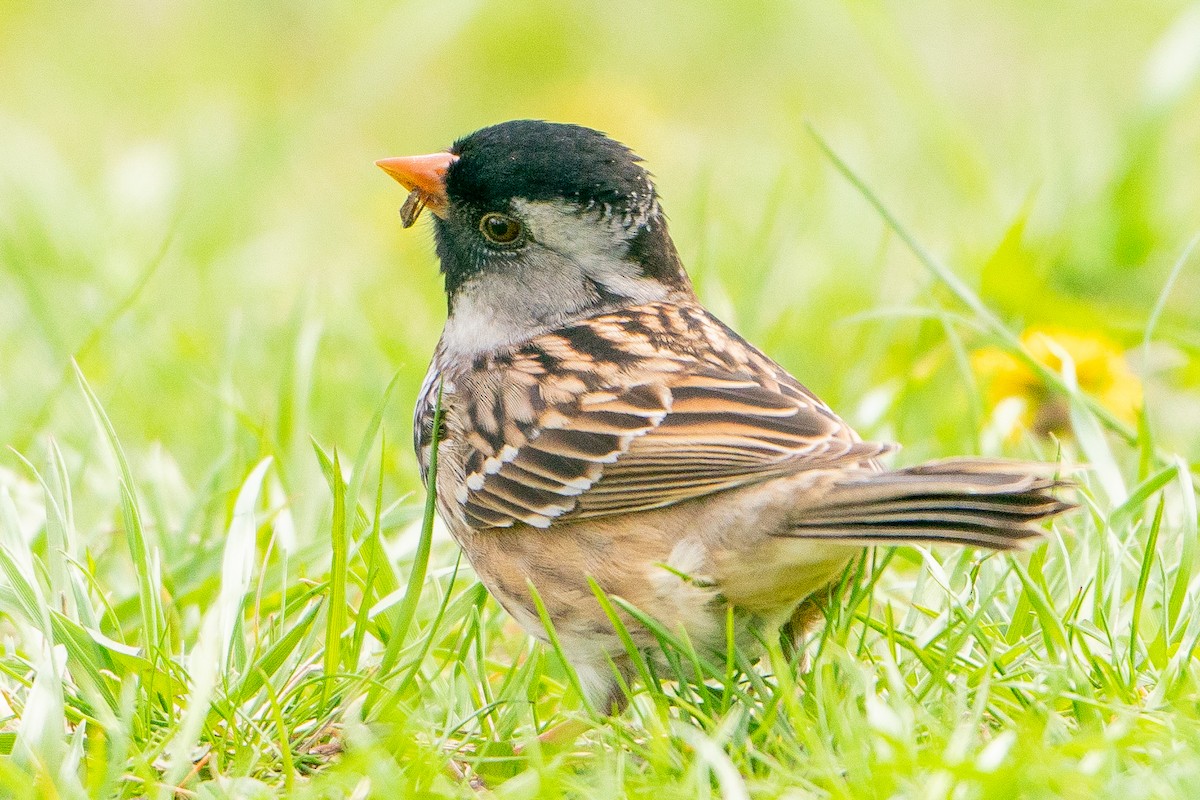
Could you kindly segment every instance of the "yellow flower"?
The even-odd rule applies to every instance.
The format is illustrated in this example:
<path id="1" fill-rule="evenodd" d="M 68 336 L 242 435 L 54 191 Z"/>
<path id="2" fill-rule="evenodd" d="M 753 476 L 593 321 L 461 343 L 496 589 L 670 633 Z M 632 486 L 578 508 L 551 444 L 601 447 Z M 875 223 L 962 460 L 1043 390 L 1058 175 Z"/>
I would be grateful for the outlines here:
<path id="1" fill-rule="evenodd" d="M 1116 416 L 1130 423 L 1135 421 L 1142 404 L 1142 383 L 1132 371 L 1121 346 L 1103 334 L 1055 327 L 1031 327 L 1022 334 L 1021 341 L 1035 359 L 1055 372 L 1063 372 L 1063 355 L 1073 363 L 1076 380 L 1080 388 L 1097 399 Z M 1023 410 L 1019 420 L 1023 427 L 1043 435 L 1051 433 L 1062 434 L 1069 431 L 1069 418 L 1064 398 L 1050 392 L 1026 364 L 1007 352 L 995 347 L 987 347 L 972 354 L 972 368 L 987 385 L 987 398 L 992 408 L 1014 399 L 1022 402 Z"/>

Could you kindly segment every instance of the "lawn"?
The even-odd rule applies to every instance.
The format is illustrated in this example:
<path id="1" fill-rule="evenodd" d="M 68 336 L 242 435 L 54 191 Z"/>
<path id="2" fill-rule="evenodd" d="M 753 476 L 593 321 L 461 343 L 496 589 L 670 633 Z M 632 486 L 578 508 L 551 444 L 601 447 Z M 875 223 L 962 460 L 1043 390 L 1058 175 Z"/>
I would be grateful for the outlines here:
<path id="1" fill-rule="evenodd" d="M 975 798 L 1171 798 L 1193 796 L 1200 774 L 1200 5 L 1182 2 L 819 3 L 441 2 L 386 4 L 39 3 L 0 0 L 0 446 L 0 798 L 470 797 Z M 655 174 L 676 242 L 704 303 L 819 393 L 867 438 L 903 442 L 896 464 L 965 453 L 1076 463 L 1078 509 L 1049 525 L 1044 545 L 1012 556 L 946 548 L 874 549 L 844 575 L 844 599 L 801 651 L 703 664 L 708 682 L 644 681 L 620 719 L 590 715 L 555 648 L 534 644 L 489 597 L 428 513 L 411 447 L 410 412 L 446 310 L 426 219 L 404 232 L 396 215 L 404 193 L 371 163 L 377 158 L 438 150 L 476 127 L 524 116 L 597 126 L 635 148 Z M 542 746 L 536 734 L 568 720 L 587 729 L 575 742 Z M 703 657 L 664 630 L 664 645 L 682 673 Z"/>

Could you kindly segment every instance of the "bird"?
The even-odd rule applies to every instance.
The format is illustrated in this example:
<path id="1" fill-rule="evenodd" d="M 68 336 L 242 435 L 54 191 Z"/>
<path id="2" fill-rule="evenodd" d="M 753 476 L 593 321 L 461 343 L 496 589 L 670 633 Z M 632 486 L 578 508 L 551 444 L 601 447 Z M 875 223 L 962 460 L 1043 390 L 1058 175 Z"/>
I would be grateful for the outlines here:
<path id="1" fill-rule="evenodd" d="M 949 458 L 891 470 L 880 460 L 896 449 L 892 443 L 865 441 L 817 395 L 706 309 L 698 299 L 671 236 L 652 176 L 631 148 L 588 126 L 513 119 L 461 137 L 445 151 L 375 162 L 409 192 L 400 214 L 407 228 L 428 208 L 447 301 L 446 322 L 415 406 L 414 443 L 424 482 L 445 525 L 490 593 L 523 628 L 545 643 L 553 635 L 593 708 L 619 714 L 637 677 L 635 657 L 600 598 L 621 598 L 619 620 L 639 654 L 662 661 L 661 644 L 652 627 L 682 633 L 701 652 L 725 654 L 730 621 L 737 650 L 753 657 L 767 637 L 789 627 L 795 635 L 816 627 L 843 571 L 870 546 L 949 543 L 1003 552 L 1033 545 L 1045 537 L 1044 521 L 1075 507 L 1058 496 L 1068 484 L 1052 465 L 977 457 Z"/>

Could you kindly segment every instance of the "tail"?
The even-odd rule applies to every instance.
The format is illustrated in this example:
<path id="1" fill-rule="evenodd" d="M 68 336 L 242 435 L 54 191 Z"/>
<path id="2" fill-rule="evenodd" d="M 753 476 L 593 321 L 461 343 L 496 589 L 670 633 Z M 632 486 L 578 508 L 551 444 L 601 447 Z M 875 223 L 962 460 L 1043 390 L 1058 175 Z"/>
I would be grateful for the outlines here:
<path id="1" fill-rule="evenodd" d="M 898 544 L 908 542 L 950 543 L 1001 550 L 1015 549 L 1044 536 L 1040 522 L 1077 506 L 1054 497 L 1053 490 L 1073 485 L 1052 475 L 1053 465 L 989 459 L 959 458 L 930 462 L 899 470 L 863 474 L 831 485 L 829 492 L 811 506 L 799 509 L 789 537 L 860 542 L 867 544 Z"/>

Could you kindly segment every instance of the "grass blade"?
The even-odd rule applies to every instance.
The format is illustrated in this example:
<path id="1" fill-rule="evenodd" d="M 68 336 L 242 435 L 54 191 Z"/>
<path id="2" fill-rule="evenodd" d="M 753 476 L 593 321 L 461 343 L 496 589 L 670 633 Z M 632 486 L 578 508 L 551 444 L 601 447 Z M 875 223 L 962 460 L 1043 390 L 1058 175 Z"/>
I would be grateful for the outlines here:
<path id="1" fill-rule="evenodd" d="M 92 414 L 118 465 L 120 478 L 121 508 L 128 548 L 134 565 L 143 639 L 147 649 L 153 649 L 164 639 L 165 623 L 159 599 L 158 586 L 153 579 L 156 573 L 142 523 L 132 473 L 116 432 L 103 407 L 77 364 L 72 362 L 78 382 Z"/>
<path id="2" fill-rule="evenodd" d="M 427 570 L 432 543 L 432 534 L 436 513 L 436 484 L 438 468 L 438 451 L 443 420 L 442 389 L 439 385 L 432 424 L 431 454 L 429 463 L 425 505 L 422 520 L 422 526 L 403 600 L 394 612 L 392 635 L 388 642 L 380 664 L 380 673 L 387 674 L 392 670 L 416 613 Z"/>
<path id="3" fill-rule="evenodd" d="M 346 589 L 348 557 L 348 538 L 346 522 L 346 502 L 345 485 L 342 479 L 338 453 L 335 449 L 333 457 L 333 484 L 334 500 L 331 530 L 332 557 L 331 561 L 329 598 L 327 608 L 327 622 L 324 664 L 325 676 L 331 677 L 341 672 L 341 638 L 347 626 Z M 326 680 L 323 685 L 324 701 L 329 703 L 334 684 L 332 680 Z"/>
<path id="4" fill-rule="evenodd" d="M 262 459 L 252 470 L 242 485 L 236 499 L 226 538 L 220 575 L 220 589 L 216 601 L 217 625 L 220 637 L 220 663 L 222 671 L 227 667 L 234 636 L 240 625 L 243 604 L 250 587 L 255 562 L 257 525 L 255 512 L 266 474 L 274 459 L 269 456 Z"/>

